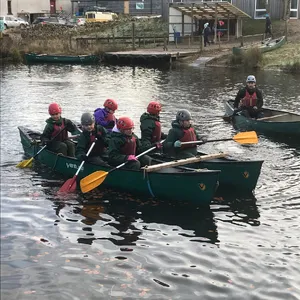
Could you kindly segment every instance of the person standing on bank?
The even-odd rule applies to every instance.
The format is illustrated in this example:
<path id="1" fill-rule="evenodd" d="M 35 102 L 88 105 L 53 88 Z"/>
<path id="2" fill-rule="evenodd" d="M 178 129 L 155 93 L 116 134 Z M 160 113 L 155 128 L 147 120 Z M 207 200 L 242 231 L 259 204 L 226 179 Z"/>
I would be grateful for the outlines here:
<path id="1" fill-rule="evenodd" d="M 41 136 L 42 143 L 47 145 L 49 150 L 66 156 L 75 157 L 75 145 L 72 141 L 68 139 L 68 132 L 71 132 L 73 134 L 80 134 L 75 124 L 71 120 L 61 117 L 62 110 L 60 105 L 54 102 L 49 105 L 48 110 L 50 117 L 46 120 L 46 124 L 47 123 Z"/>
<path id="2" fill-rule="evenodd" d="M 262 93 L 256 86 L 256 79 L 254 75 L 249 75 L 246 80 L 246 86 L 240 89 L 238 92 L 234 102 L 234 114 L 238 113 L 240 111 L 244 116 L 254 118 L 259 118 L 263 117 L 262 107 L 263 105 L 263 97 Z"/>
<path id="3" fill-rule="evenodd" d="M 141 144 L 137 136 L 133 132 L 134 126 L 134 122 L 130 118 L 126 117 L 122 117 L 117 120 L 116 126 L 113 129 L 109 143 L 109 162 L 111 166 L 117 166 L 123 163 L 128 161 L 124 167 L 125 168 L 135 170 L 139 170 L 141 166 L 150 165 L 151 163 L 151 159 L 149 156 L 145 155 L 139 158 L 136 158 L 136 154 L 140 152 Z"/>
<path id="4" fill-rule="evenodd" d="M 184 109 L 177 112 L 176 116 L 176 120 L 172 121 L 172 127 L 169 131 L 168 135 L 164 143 L 163 142 L 164 152 L 168 155 L 174 157 L 174 155 L 176 159 L 182 159 L 189 158 L 193 157 L 197 155 L 197 144 L 192 144 L 184 145 L 180 144 L 183 142 L 198 141 L 203 141 L 204 144 L 207 140 L 207 137 L 198 134 L 192 125 L 191 120 L 192 119 L 191 114 L 188 110 Z"/>
<path id="5" fill-rule="evenodd" d="M 204 26 L 203 34 L 204 36 L 204 46 L 205 48 L 207 44 L 210 45 L 209 38 L 210 33 L 211 35 L 211 28 L 209 27 L 209 23 L 205 23 Z"/>
<path id="6" fill-rule="evenodd" d="M 268 35 L 272 38 L 273 38 L 272 31 L 272 26 L 270 16 L 268 13 L 265 15 L 266 19 L 266 26 L 265 33 L 265 37 L 266 39 Z"/>
<path id="7" fill-rule="evenodd" d="M 92 113 L 83 113 L 81 117 L 82 132 L 81 132 L 76 149 L 76 158 L 91 163 L 101 166 L 110 167 L 108 163 L 105 162 L 101 156 L 105 154 L 106 148 L 108 144 L 106 137 L 107 133 L 104 127 L 100 125 L 95 125 L 95 119 Z M 91 146 L 95 141 L 95 144 L 91 152 L 88 157 L 86 155 Z"/>
<path id="8" fill-rule="evenodd" d="M 158 150 L 162 148 L 161 140 L 166 138 L 168 136 L 161 132 L 161 124 L 159 115 L 161 111 L 161 104 L 155 101 L 151 101 L 148 105 L 147 112 L 143 113 L 140 119 L 141 141 L 141 148 L 142 146 L 141 152 L 143 152 L 150 148 L 155 146 Z"/>

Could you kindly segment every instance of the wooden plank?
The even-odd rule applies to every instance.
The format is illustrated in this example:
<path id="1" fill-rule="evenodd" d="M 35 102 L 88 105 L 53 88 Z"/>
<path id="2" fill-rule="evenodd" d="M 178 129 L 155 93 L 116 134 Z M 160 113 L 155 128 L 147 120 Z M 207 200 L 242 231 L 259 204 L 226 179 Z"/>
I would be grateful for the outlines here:
<path id="1" fill-rule="evenodd" d="M 223 153 L 220 153 L 216 154 L 211 154 L 207 155 L 197 156 L 191 158 L 185 159 L 176 160 L 169 162 L 159 164 L 150 166 L 143 167 L 142 169 L 143 169 L 147 172 L 152 172 L 166 168 L 179 166 L 202 161 L 209 160 L 217 158 L 223 158 L 227 156 L 229 154 Z"/>
<path id="2" fill-rule="evenodd" d="M 282 114 L 276 115 L 268 117 L 265 117 L 257 119 L 259 121 L 273 119 L 279 117 L 285 116 L 289 114 L 288 113 L 284 113 Z"/>

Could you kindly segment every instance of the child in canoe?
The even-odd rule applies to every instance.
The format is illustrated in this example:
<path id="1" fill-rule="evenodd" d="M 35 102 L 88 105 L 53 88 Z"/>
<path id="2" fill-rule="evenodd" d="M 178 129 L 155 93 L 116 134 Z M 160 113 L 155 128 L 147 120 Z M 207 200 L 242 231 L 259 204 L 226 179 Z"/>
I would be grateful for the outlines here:
<path id="1" fill-rule="evenodd" d="M 117 166 L 127 161 L 125 168 L 135 170 L 139 170 L 141 166 L 150 165 L 151 159 L 149 156 L 145 155 L 139 158 L 140 159 L 136 158 L 136 154 L 140 152 L 141 144 L 137 136 L 133 132 L 134 126 L 134 122 L 130 118 L 126 117 L 122 117 L 118 119 L 115 127 L 113 128 L 110 140 L 109 141 L 109 163 L 113 166 Z"/>
<path id="2" fill-rule="evenodd" d="M 105 154 L 107 145 L 108 145 L 107 140 L 107 131 L 103 126 L 95 124 L 95 119 L 92 113 L 83 113 L 81 117 L 82 131 L 80 135 L 76 149 L 76 157 L 81 160 L 98 165 L 108 167 L 110 166 L 105 162 L 101 156 Z M 91 146 L 95 141 L 95 144 L 89 156 L 86 155 Z"/>
<path id="3" fill-rule="evenodd" d="M 168 155 L 174 157 L 174 156 L 178 159 L 182 159 L 189 158 L 193 157 L 197 155 L 197 144 L 182 145 L 182 142 L 199 141 L 203 141 L 203 143 L 207 141 L 206 136 L 198 135 L 196 131 L 192 125 L 191 120 L 192 119 L 191 114 L 188 110 L 183 109 L 177 112 L 176 116 L 176 120 L 172 121 L 172 127 L 169 131 L 167 138 L 163 144 L 164 148 L 164 152 Z"/>
<path id="4" fill-rule="evenodd" d="M 108 99 L 103 103 L 104 108 L 98 108 L 94 111 L 94 115 L 95 119 L 97 125 L 101 125 L 102 126 L 109 132 L 111 132 L 113 127 L 115 126 L 116 120 L 116 119 L 114 114 L 118 107 L 118 105 L 116 101 L 112 99 Z"/>
<path id="5" fill-rule="evenodd" d="M 155 101 L 151 101 L 148 105 L 147 112 L 143 113 L 140 118 L 141 140 L 142 148 L 142 152 L 150 148 L 156 146 L 158 150 L 162 148 L 161 140 L 166 138 L 167 135 L 161 132 L 161 124 L 159 115 L 161 111 L 161 104 Z"/>
<path id="6" fill-rule="evenodd" d="M 46 125 L 42 134 L 41 139 L 44 145 L 45 143 L 49 150 L 66 156 L 75 157 L 75 145 L 72 141 L 68 139 L 68 132 L 71 132 L 73 134 L 78 134 L 79 132 L 75 124 L 70 120 L 61 116 L 62 110 L 60 105 L 56 103 L 51 103 L 48 108 L 48 111 L 51 117 L 46 120 Z"/>

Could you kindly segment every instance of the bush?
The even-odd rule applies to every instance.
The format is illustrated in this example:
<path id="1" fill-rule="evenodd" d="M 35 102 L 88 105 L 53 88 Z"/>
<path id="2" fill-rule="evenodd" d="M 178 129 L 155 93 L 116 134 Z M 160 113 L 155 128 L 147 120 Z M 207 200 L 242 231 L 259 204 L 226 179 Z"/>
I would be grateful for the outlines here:
<path id="1" fill-rule="evenodd" d="M 256 68 L 260 66 L 261 66 L 263 55 L 262 57 L 262 53 L 259 48 L 255 47 L 253 47 L 246 51 L 243 55 L 243 65 L 248 68 Z"/>
<path id="2" fill-rule="evenodd" d="M 286 71 L 288 71 L 292 73 L 300 73 L 300 60 L 295 60 L 286 65 Z"/>

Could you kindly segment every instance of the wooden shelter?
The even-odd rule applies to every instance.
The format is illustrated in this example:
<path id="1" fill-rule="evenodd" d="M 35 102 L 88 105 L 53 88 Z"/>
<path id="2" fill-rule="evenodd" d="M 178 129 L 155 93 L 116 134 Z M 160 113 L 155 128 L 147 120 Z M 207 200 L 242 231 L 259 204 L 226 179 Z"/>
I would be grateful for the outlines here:
<path id="1" fill-rule="evenodd" d="M 236 37 L 240 37 L 242 34 L 242 20 L 245 18 L 252 18 L 248 14 L 244 12 L 235 6 L 226 1 L 218 2 L 212 2 L 184 3 L 169 3 L 169 40 L 173 41 L 175 36 L 182 36 L 189 35 L 192 37 L 199 27 L 197 21 L 202 20 L 206 20 L 208 21 L 213 20 L 214 24 L 218 24 L 218 20 L 227 20 L 227 29 L 226 27 L 228 41 L 229 39 L 229 28 L 230 20 L 235 20 L 235 33 Z M 215 37 L 215 40 L 217 40 L 217 29 L 214 33 Z"/>

